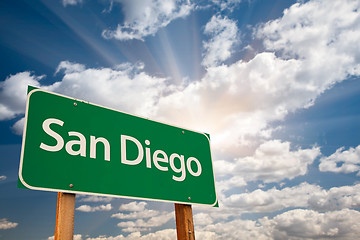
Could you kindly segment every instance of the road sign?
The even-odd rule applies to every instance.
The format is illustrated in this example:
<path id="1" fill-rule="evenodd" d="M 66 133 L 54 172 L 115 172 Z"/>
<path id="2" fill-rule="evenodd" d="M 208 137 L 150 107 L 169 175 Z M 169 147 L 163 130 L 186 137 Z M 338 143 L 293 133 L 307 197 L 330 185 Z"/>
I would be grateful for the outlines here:
<path id="1" fill-rule="evenodd" d="M 154 121 L 65 96 L 38 89 L 33 89 L 28 93 L 19 176 L 20 184 L 30 189 L 59 192 L 80 193 L 175 202 L 177 203 L 215 205 L 217 202 L 209 139 L 207 134 L 197 132 Z"/>

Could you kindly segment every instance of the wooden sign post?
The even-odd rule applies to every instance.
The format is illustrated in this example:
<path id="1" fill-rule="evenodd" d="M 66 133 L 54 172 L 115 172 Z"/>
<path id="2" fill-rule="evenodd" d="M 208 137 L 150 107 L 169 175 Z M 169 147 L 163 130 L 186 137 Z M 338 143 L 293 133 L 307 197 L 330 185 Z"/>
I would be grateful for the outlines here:
<path id="1" fill-rule="evenodd" d="M 57 210 L 56 217 L 55 236 L 55 240 L 73 240 L 74 227 L 74 223 L 75 201 L 75 194 L 58 192 L 57 199 Z"/>
<path id="2" fill-rule="evenodd" d="M 175 211 L 176 221 L 177 239 L 180 240 L 195 240 L 195 236 L 192 211 L 192 205 L 180 204 L 175 203 Z"/>

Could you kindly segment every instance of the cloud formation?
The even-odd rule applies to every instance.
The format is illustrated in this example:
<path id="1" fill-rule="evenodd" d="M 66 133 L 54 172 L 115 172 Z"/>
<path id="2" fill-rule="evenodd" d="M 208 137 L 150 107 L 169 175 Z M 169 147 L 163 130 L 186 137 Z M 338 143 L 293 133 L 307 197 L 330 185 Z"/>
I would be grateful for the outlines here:
<path id="1" fill-rule="evenodd" d="M 297 59 L 303 62 L 302 67 L 298 74 L 300 78 L 309 77 L 312 79 L 307 86 L 310 88 L 315 87 L 321 92 L 328 88 L 333 84 L 344 79 L 349 75 L 360 75 L 360 67 L 358 63 L 360 54 L 360 50 L 355 47 L 360 35 L 360 31 L 358 25 L 360 18 L 358 11 L 360 7 L 360 2 L 352 0 L 340 1 L 335 1 L 330 4 L 326 1 L 318 0 L 302 3 L 297 3 L 284 11 L 283 17 L 266 23 L 257 30 L 257 37 L 264 39 L 264 44 L 267 50 L 274 51 L 280 54 L 283 58 L 290 59 Z"/>
<path id="2" fill-rule="evenodd" d="M 260 189 L 254 191 L 249 193 L 233 194 L 223 200 L 224 207 L 232 208 L 232 211 L 237 211 L 241 213 L 248 212 L 273 212 L 291 208 L 309 208 L 318 211 L 331 211 L 340 210 L 348 208 L 360 208 L 360 196 L 359 192 L 360 188 L 360 184 L 352 186 L 334 187 L 328 190 L 326 190 L 317 185 L 311 184 L 304 182 L 297 186 L 280 189 L 274 188 L 265 191 Z"/>
<path id="3" fill-rule="evenodd" d="M 120 213 L 114 214 L 110 217 L 121 219 L 136 219 L 147 218 L 154 217 L 160 214 L 159 213 L 159 212 L 155 210 L 151 210 L 145 209 L 145 210 L 133 212 L 128 214 Z"/>
<path id="4" fill-rule="evenodd" d="M 113 200 L 113 198 L 109 197 L 105 197 L 93 195 L 88 195 L 90 196 L 86 196 L 80 197 L 80 198 L 79 202 L 109 202 Z"/>
<path id="5" fill-rule="evenodd" d="M 337 211 L 323 213 L 312 210 L 295 209 L 278 215 L 271 219 L 267 217 L 262 218 L 257 221 L 239 219 L 226 222 L 221 222 L 204 226 L 198 229 L 198 233 L 207 233 L 209 236 L 212 232 L 215 239 L 262 239 L 266 240 L 275 239 L 283 240 L 291 239 L 295 240 L 310 239 L 354 239 L 359 233 L 357 219 L 360 219 L 360 214 L 358 211 L 346 209 Z"/>
<path id="6" fill-rule="evenodd" d="M 202 63 L 205 67 L 211 67 L 216 66 L 228 59 L 232 53 L 232 49 L 239 41 L 238 33 L 238 29 L 236 23 L 232 20 L 225 17 L 217 16 L 213 16 L 209 22 L 205 26 L 204 32 L 206 35 L 210 35 L 210 39 L 202 44 L 205 50 L 204 57 Z"/>
<path id="7" fill-rule="evenodd" d="M 236 159 L 234 162 L 224 164 L 224 161 L 220 161 L 216 163 L 216 173 L 220 175 L 226 175 L 230 173 L 237 176 L 241 176 L 246 181 L 262 180 L 266 183 L 273 182 L 278 182 L 285 179 L 292 179 L 298 176 L 307 174 L 308 165 L 312 164 L 315 159 L 320 155 L 320 148 L 314 147 L 311 149 L 299 149 L 295 151 L 290 151 L 290 142 L 282 142 L 278 140 L 270 140 L 260 145 L 255 151 L 254 155 Z"/>
<path id="8" fill-rule="evenodd" d="M 45 76 L 36 76 L 29 72 L 23 72 L 11 75 L 5 79 L 5 81 L 0 82 L 0 120 L 8 120 L 14 118 L 20 114 L 23 114 L 25 110 L 26 99 L 27 85 L 31 85 L 36 87 L 40 86 L 40 80 Z"/>
<path id="9" fill-rule="evenodd" d="M 73 240 L 83 240 L 83 239 L 81 234 L 74 234 L 73 236 Z M 53 236 L 50 237 L 49 236 L 47 240 L 53 240 L 56 238 Z"/>
<path id="10" fill-rule="evenodd" d="M 360 233 L 359 226 L 360 214 L 358 211 L 347 209 L 323 213 L 312 210 L 298 209 L 294 209 L 278 215 L 271 219 L 267 217 L 262 218 L 257 221 L 251 220 L 244 220 L 238 219 L 225 222 L 214 223 L 196 227 L 195 234 L 197 239 L 228 239 L 230 240 L 249 239 L 272 240 L 270 239 L 287 240 L 323 239 L 348 240 L 356 239 Z M 159 239 L 168 240 L 176 238 L 176 233 L 175 229 L 167 229 L 143 235 L 139 232 L 134 232 L 126 236 L 121 235 L 115 236 L 101 236 L 93 238 L 84 238 L 87 240 L 114 240 L 151 239 Z"/>
<path id="11" fill-rule="evenodd" d="M 82 205 L 76 208 L 76 210 L 84 212 L 90 212 L 105 211 L 109 211 L 113 208 L 112 207 L 110 203 L 109 204 L 96 206 Z"/>
<path id="12" fill-rule="evenodd" d="M 307 149 L 291 149 L 291 143 L 271 139 L 273 129 L 270 123 L 283 120 L 289 113 L 312 106 L 320 95 L 335 85 L 351 76 L 360 76 L 360 50 L 357 46 L 360 41 L 359 14 L 360 3 L 356 1 L 335 1 L 330 4 L 326 1 L 315 0 L 295 4 L 284 12 L 283 17 L 258 26 L 254 30 L 254 36 L 264 44 L 264 50 L 248 61 L 241 60 L 228 65 L 221 64 L 231 56 L 231 49 L 236 41 L 236 23 L 229 18 L 213 17 L 205 28 L 205 33 L 210 35 L 210 39 L 204 44 L 205 52 L 203 64 L 207 67 L 206 74 L 200 79 L 176 87 L 167 79 L 152 76 L 128 64 L 118 68 L 89 68 L 79 63 L 61 62 L 56 70 L 56 74 L 63 74 L 61 81 L 48 86 L 40 84 L 43 76 L 37 76 L 27 71 L 9 76 L 0 86 L 0 120 L 12 119 L 24 113 L 26 85 L 30 84 L 85 100 L 137 114 L 208 132 L 212 135 L 212 146 L 215 153 L 214 165 L 218 180 L 217 184 L 223 206 L 221 214 L 215 210 L 198 213 L 193 217 L 199 226 L 195 232 L 204 238 L 225 239 L 270 239 L 353 239 L 360 234 L 359 230 L 360 214 L 357 210 L 360 206 L 359 185 L 338 187 L 326 189 L 314 184 L 302 183 L 296 186 L 281 189 L 257 190 L 247 193 L 239 193 L 239 188 L 252 182 L 275 183 L 307 174 L 308 168 L 320 155 L 320 148 L 315 146 Z M 123 40 L 140 39 L 153 34 L 176 18 L 188 15 L 193 7 L 186 3 L 180 6 L 171 1 L 159 8 L 157 1 L 148 1 L 139 7 L 139 2 L 121 1 L 129 11 L 124 23 L 115 30 L 104 30 L 104 36 Z M 119 210 L 130 212 L 112 214 L 113 218 L 124 220 L 117 224 L 126 232 L 132 232 L 127 236 L 101 237 L 91 239 L 174 239 L 174 229 L 168 229 L 145 235 L 140 233 L 163 225 L 173 218 L 173 213 L 146 209 L 146 202 L 132 202 L 120 206 Z M 359 147 L 346 149 L 341 147 L 334 154 L 320 159 L 319 171 L 346 173 L 359 172 Z M 271 219 L 266 217 L 256 220 L 242 220 L 239 213 L 261 213 L 283 211 Z M 85 205 L 78 207 L 89 212 L 107 208 L 109 204 L 95 207 Z M 218 51 L 223 43 L 225 52 Z"/>
<path id="13" fill-rule="evenodd" d="M 343 147 L 336 150 L 336 152 L 331 155 L 327 157 L 323 157 L 320 159 L 319 170 L 323 172 L 347 173 L 359 172 L 357 174 L 359 177 L 360 163 L 360 145 L 355 148 L 352 148 L 352 147 L 347 150 Z"/>
<path id="14" fill-rule="evenodd" d="M 119 208 L 120 211 L 125 211 L 132 212 L 127 214 L 121 213 L 116 213 L 110 217 L 124 220 L 125 219 L 131 219 L 131 221 L 123 221 L 118 223 L 117 226 L 123 228 L 123 232 L 137 232 L 150 231 L 151 228 L 161 226 L 169 221 L 169 220 L 174 219 L 174 212 L 161 212 L 159 211 L 146 209 L 147 202 L 138 202 L 134 201 L 127 204 L 122 204 Z"/>
<path id="15" fill-rule="evenodd" d="M 87 68 L 81 64 L 64 61 L 60 63 L 57 72 L 64 72 L 63 80 L 50 86 L 41 86 L 47 89 L 78 98 L 141 115 L 208 132 L 215 137 L 212 139 L 216 152 L 229 154 L 229 158 L 239 158 L 239 152 L 251 153 L 249 149 L 255 150 L 261 140 L 269 138 L 273 129 L 269 126 L 272 121 L 284 119 L 287 114 L 302 108 L 311 106 L 319 95 L 350 74 L 359 74 L 356 60 L 360 54 L 358 49 L 347 49 L 356 44 L 343 44 L 342 37 L 352 35 L 351 41 L 357 41 L 360 37 L 360 32 L 356 24 L 359 18 L 355 12 L 356 6 L 353 1 L 339 6 L 339 12 L 329 8 L 334 14 L 325 14 L 325 11 L 315 11 L 322 2 L 317 1 L 302 4 L 298 3 L 285 12 L 283 17 L 260 26 L 255 30 L 257 38 L 264 41 L 266 51 L 257 54 L 254 58 L 247 62 L 241 60 L 230 65 L 209 67 L 201 80 L 175 87 L 164 79 L 151 76 L 129 66 L 125 69 L 107 68 Z M 22 91 L 10 89 L 7 85 L 23 86 L 29 82 L 39 86 L 40 77 L 24 72 L 9 77 L 4 82 L 0 96 L 4 103 L 0 108 L 1 119 L 9 119 L 24 112 L 24 97 L 14 99 L 12 93 Z M 313 44 L 300 44 L 299 39 L 293 36 L 299 36 L 298 31 L 312 32 L 316 34 Z M 330 23 L 340 19 L 338 24 L 326 25 L 328 34 L 323 34 L 323 23 L 319 18 L 326 18 Z M 230 22 L 230 20 L 217 17 L 214 20 Z M 337 56 L 342 56 L 340 60 L 333 56 L 333 52 Z M 298 20 L 299 24 L 295 24 L 293 19 Z M 20 78 L 27 83 L 15 80 Z M 325 9 L 330 7 L 324 3 Z M 217 34 L 221 37 L 221 31 Z"/>
<path id="16" fill-rule="evenodd" d="M 127 204 L 122 204 L 119 208 L 120 211 L 136 211 L 134 212 L 144 211 L 147 204 L 146 202 L 139 202 L 133 201 L 135 202 L 131 202 Z"/>
<path id="17" fill-rule="evenodd" d="M 108 29 L 103 31 L 102 36 L 107 39 L 130 40 L 134 39 L 143 40 L 147 36 L 156 34 L 159 29 L 167 26 L 173 20 L 184 17 L 190 14 L 190 13 L 194 6 L 187 1 L 165 0 L 166 1 L 154 0 L 116 0 L 122 4 L 125 20 L 123 24 L 119 24 L 115 30 Z"/>
<path id="18" fill-rule="evenodd" d="M 269 224 L 271 229 L 273 230 L 272 235 L 273 239 L 312 239 L 316 238 L 321 239 L 356 239 L 360 231 L 357 229 L 359 226 L 360 214 L 358 211 L 346 209 L 339 211 L 320 213 L 312 210 L 296 209 L 276 216 L 274 219 L 268 221 L 265 217 L 263 224 Z"/>
<path id="19" fill-rule="evenodd" d="M 101 236 L 93 238 L 86 238 L 86 240 L 171 240 L 176 238 L 176 233 L 175 229 L 165 229 L 163 230 L 157 231 L 153 233 L 150 233 L 143 235 L 139 232 L 135 232 L 130 234 L 127 236 L 120 235 L 116 236 Z"/>
<path id="20" fill-rule="evenodd" d="M 2 218 L 1 220 L 0 218 L 0 229 L 4 229 L 3 230 L 14 228 L 18 226 L 18 223 L 13 222 L 9 222 L 6 218 Z"/>
<path id="21" fill-rule="evenodd" d="M 137 232 L 148 231 L 152 228 L 155 227 L 159 227 L 163 225 L 173 218 L 174 221 L 174 213 L 172 212 L 168 212 L 160 215 L 151 217 L 148 219 L 141 219 L 141 218 L 134 221 L 127 221 L 118 223 L 117 226 L 123 228 L 122 230 L 125 232 Z"/>

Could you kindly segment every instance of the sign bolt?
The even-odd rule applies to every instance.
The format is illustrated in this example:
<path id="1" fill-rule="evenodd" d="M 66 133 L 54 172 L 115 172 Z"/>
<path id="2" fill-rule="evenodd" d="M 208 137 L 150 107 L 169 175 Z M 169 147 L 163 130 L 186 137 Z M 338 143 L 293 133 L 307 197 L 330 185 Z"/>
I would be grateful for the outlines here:
<path id="1" fill-rule="evenodd" d="M 77 104 L 78 103 L 74 102 L 74 106 L 77 106 Z"/>
<path id="2" fill-rule="evenodd" d="M 191 197 L 188 197 L 188 200 L 191 200 Z"/>
<path id="3" fill-rule="evenodd" d="M 69 187 L 72 188 L 73 186 L 73 184 L 69 184 Z"/>

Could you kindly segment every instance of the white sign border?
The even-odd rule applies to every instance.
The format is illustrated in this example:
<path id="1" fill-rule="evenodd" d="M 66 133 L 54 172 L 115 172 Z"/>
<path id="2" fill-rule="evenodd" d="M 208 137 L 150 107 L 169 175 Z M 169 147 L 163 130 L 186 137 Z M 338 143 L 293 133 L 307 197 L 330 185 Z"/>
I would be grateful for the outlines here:
<path id="1" fill-rule="evenodd" d="M 209 138 L 207 134 L 200 132 L 181 127 L 158 121 L 153 120 L 125 112 L 111 108 L 74 98 L 60 94 L 34 87 L 30 92 L 28 92 L 26 104 L 25 118 L 23 132 L 21 152 L 20 162 L 19 169 L 19 179 L 24 186 L 29 189 L 34 190 L 46 191 L 55 192 L 60 192 L 76 194 L 92 195 L 99 196 L 117 198 L 124 198 L 136 200 L 140 200 L 155 201 L 173 203 L 188 204 L 192 204 L 210 206 L 216 207 L 218 203 L 217 190 L 216 192 L 215 175 L 213 165 L 211 147 L 211 143 Z M 26 133 L 27 127 L 27 121 L 28 115 L 29 101 L 32 94 L 39 91 L 77 101 L 86 103 L 95 106 L 118 112 L 133 116 L 158 123 L 164 124 L 170 126 L 194 132 L 205 135 L 208 140 L 210 149 L 211 163 L 211 167 L 213 172 L 213 176 L 215 195 L 215 202 L 212 204 L 207 204 L 192 202 L 191 201 L 187 202 L 176 201 L 157 199 L 148 198 L 125 196 L 106 194 L 96 193 L 90 192 L 76 191 L 38 187 L 32 186 L 26 183 L 22 176 L 23 158 L 25 146 Z"/>

